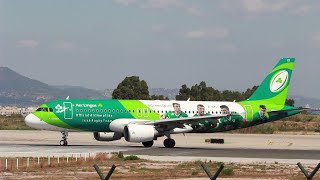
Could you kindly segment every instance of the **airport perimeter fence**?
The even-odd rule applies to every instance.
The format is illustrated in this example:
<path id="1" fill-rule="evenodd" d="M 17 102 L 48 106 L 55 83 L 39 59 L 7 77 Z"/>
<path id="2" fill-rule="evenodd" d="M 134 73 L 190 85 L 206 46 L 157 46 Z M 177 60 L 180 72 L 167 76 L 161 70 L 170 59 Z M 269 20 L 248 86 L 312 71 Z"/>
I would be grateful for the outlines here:
<path id="1" fill-rule="evenodd" d="M 60 167 L 78 165 L 84 163 L 92 163 L 99 158 L 95 153 L 91 153 L 86 154 L 73 154 L 65 156 L 66 155 L 58 156 L 53 156 L 39 157 L 41 156 L 35 157 L 0 157 L 0 172 L 25 170 L 38 168 L 55 167 Z M 111 159 L 113 155 L 112 153 L 108 153 L 108 158 Z"/>

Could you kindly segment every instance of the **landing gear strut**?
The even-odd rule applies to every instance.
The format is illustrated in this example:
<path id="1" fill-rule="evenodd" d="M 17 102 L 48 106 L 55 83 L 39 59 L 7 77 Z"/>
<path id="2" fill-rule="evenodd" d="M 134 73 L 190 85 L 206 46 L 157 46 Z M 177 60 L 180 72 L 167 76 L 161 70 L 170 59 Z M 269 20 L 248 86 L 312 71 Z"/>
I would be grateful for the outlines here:
<path id="1" fill-rule="evenodd" d="M 63 131 L 61 132 L 63 136 L 62 135 L 62 140 L 60 142 L 60 146 L 67 146 L 68 144 L 67 138 L 68 136 L 68 131 Z"/>
<path id="2" fill-rule="evenodd" d="M 152 147 L 154 143 L 153 141 L 149 141 L 145 142 L 143 142 L 141 143 L 145 146 L 143 147 Z"/>

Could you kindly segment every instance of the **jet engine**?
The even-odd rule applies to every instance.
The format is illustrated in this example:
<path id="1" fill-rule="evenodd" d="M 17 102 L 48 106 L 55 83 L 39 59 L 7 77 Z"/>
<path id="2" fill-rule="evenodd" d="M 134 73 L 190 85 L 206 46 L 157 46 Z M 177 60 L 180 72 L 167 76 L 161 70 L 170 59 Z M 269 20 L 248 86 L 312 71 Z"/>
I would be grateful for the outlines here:
<path id="1" fill-rule="evenodd" d="M 93 133 L 95 140 L 100 141 L 113 141 L 121 139 L 121 138 L 123 135 L 122 133 L 114 132 L 107 132 L 109 133 L 103 132 L 95 132 Z"/>
<path id="2" fill-rule="evenodd" d="M 152 141 L 156 136 L 157 138 L 158 131 L 153 127 L 155 126 L 149 125 L 130 124 L 129 124 L 124 127 L 124 136 L 126 141 L 131 142 L 145 142 Z"/>

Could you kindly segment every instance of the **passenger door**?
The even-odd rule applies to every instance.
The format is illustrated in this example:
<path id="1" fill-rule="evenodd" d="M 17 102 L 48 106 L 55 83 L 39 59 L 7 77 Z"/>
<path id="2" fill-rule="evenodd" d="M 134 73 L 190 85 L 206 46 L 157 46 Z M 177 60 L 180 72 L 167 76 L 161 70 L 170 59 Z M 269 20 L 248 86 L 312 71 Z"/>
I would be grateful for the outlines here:
<path id="1" fill-rule="evenodd" d="M 71 102 L 66 102 L 62 103 L 64 104 L 64 119 L 73 119 L 73 107 Z"/>

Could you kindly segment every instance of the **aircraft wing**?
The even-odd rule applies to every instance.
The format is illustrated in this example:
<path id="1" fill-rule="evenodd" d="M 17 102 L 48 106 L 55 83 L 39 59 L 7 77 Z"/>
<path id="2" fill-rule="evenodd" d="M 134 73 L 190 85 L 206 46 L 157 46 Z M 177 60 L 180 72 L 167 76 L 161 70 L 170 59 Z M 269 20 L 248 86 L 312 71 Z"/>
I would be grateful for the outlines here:
<path id="1" fill-rule="evenodd" d="M 268 111 L 268 113 L 270 116 L 283 114 L 287 114 L 289 112 L 298 112 L 296 111 L 301 112 L 306 111 L 312 109 L 310 108 L 297 108 L 295 109 L 282 110 L 276 111 Z"/>
<path id="2" fill-rule="evenodd" d="M 187 125 L 193 124 L 191 125 L 196 125 L 201 121 L 205 120 L 209 122 L 215 123 L 219 123 L 218 119 L 221 118 L 225 117 L 228 115 L 226 114 L 221 114 L 223 115 L 219 115 L 201 116 L 192 117 L 182 118 L 176 118 L 162 119 L 154 121 L 145 122 L 144 124 L 147 125 L 153 125 L 158 127 L 160 126 L 168 128 L 174 128 L 183 126 L 185 124 L 189 124 Z"/>

